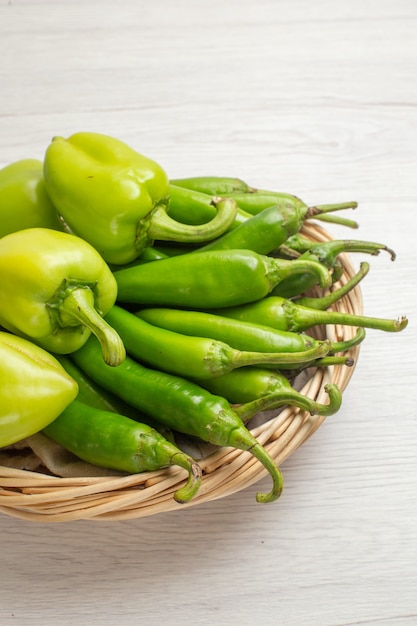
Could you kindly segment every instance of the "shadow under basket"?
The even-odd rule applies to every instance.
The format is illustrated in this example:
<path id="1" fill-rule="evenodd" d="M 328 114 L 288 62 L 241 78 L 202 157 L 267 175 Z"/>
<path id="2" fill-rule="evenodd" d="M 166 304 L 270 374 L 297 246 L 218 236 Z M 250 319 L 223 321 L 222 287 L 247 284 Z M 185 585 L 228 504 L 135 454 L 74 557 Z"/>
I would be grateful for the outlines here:
<path id="1" fill-rule="evenodd" d="M 202 485 L 197 495 L 188 504 L 178 504 L 173 497 L 174 492 L 183 484 L 187 476 L 185 470 L 175 467 L 135 475 L 83 476 L 65 478 L 38 471 L 19 470 L 12 467 L 0 466 L 0 512 L 13 517 L 40 522 L 65 522 L 81 519 L 109 521 L 139 518 L 173 510 L 179 510 L 228 496 L 255 483 L 267 475 L 266 469 L 250 453 L 228 448 L 211 448 L 209 453 L 198 461 L 204 473 Z M 252 422 L 258 424 L 250 431 L 279 465 L 301 446 L 321 425 L 325 418 L 319 415 L 311 415 L 297 408 L 286 407 L 278 412 L 271 412 Z M 355 368 L 360 349 L 358 345 L 348 352 L 354 362 L 354 366 L 336 365 L 315 369 L 299 390 L 305 395 L 319 402 L 326 403 L 327 397 L 323 387 L 328 383 L 336 383 L 343 392 L 347 386 Z M 363 311 L 361 289 L 357 286 L 332 306 L 334 310 L 361 315 Z M 324 337 L 336 342 L 353 338 L 357 332 L 355 327 L 330 325 L 319 329 Z M 317 224 L 307 224 L 302 232 L 314 241 L 328 241 L 332 237 Z M 348 255 L 339 256 L 345 270 L 338 285 L 346 283 L 356 273 Z"/>

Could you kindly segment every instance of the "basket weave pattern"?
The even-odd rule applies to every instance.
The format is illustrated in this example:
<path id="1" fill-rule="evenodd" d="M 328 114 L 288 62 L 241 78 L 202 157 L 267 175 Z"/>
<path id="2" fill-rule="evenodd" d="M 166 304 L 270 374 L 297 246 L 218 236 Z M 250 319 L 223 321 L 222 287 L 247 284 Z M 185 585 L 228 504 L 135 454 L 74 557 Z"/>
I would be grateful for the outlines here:
<path id="1" fill-rule="evenodd" d="M 173 498 L 174 493 L 186 478 L 186 471 L 176 467 L 135 475 L 108 477 L 61 478 L 45 474 L 0 466 L 0 512 L 13 517 L 42 522 L 61 522 L 79 519 L 88 519 L 109 521 L 143 517 L 172 510 L 179 510 L 224 497 L 252 485 L 268 473 L 250 453 L 228 448 L 221 448 L 199 461 L 204 473 L 203 483 L 196 497 L 189 504 L 178 504 Z M 297 408 L 287 407 L 250 431 L 277 462 L 281 463 L 303 444 L 321 425 L 324 418 L 316 415 L 312 416 Z M 334 365 L 326 368 L 318 368 L 301 389 L 302 394 L 325 404 L 328 398 L 323 390 L 326 383 L 335 382 L 342 391 L 347 387 L 355 366 Z M 334 305 L 335 310 L 362 315 L 362 296 L 358 285 Z M 332 342 L 353 338 L 357 328 L 347 326 L 329 326 L 320 329 Z M 313 224 L 304 226 L 303 233 L 315 241 L 327 241 L 332 237 L 319 226 Z M 354 275 L 354 269 L 349 257 L 345 254 L 340 256 L 344 269 L 344 274 L 340 282 L 344 283 Z M 359 353 L 359 345 L 349 352 L 356 363 Z"/>

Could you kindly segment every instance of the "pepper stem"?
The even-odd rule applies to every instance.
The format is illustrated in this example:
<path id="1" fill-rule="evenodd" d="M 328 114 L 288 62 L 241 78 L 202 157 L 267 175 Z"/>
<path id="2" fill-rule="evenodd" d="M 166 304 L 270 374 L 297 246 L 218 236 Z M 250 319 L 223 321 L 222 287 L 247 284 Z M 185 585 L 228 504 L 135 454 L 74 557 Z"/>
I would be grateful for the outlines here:
<path id="1" fill-rule="evenodd" d="M 354 347 L 360 344 L 365 338 L 366 333 L 364 329 L 361 327 L 357 329 L 355 336 L 350 339 L 343 341 L 336 342 L 332 342 L 330 352 L 329 350 L 329 355 L 331 355 L 342 352 L 345 352 Z"/>
<path id="2" fill-rule="evenodd" d="M 280 368 L 290 367 L 295 364 L 300 365 L 323 357 L 328 354 L 332 348 L 332 344 L 327 341 L 321 341 L 312 348 L 304 351 L 294 352 L 257 352 L 233 350 L 231 359 L 233 368 L 243 367 L 249 365 L 259 365 L 264 364 L 281 366 Z"/>
<path id="3" fill-rule="evenodd" d="M 282 492 L 284 483 L 282 474 L 278 466 L 266 450 L 246 428 L 242 422 L 241 428 L 235 428 L 229 435 L 228 445 L 232 446 L 238 449 L 248 451 L 256 458 L 258 459 L 269 473 L 273 481 L 273 487 L 269 493 L 264 493 L 258 492 L 256 496 L 257 502 L 266 503 L 274 501 L 278 499 Z"/>
<path id="4" fill-rule="evenodd" d="M 304 297 L 298 298 L 294 301 L 295 303 L 308 308 L 320 310 L 325 310 L 338 301 L 343 297 L 353 290 L 368 273 L 371 266 L 366 262 L 362 262 L 358 272 L 352 276 L 352 278 L 339 288 L 321 297 Z"/>
<path id="5" fill-rule="evenodd" d="M 332 282 L 332 277 L 328 268 L 318 262 L 301 259 L 289 260 L 265 256 L 263 258 L 267 273 L 267 277 L 271 285 L 270 292 L 286 278 L 305 273 L 315 276 L 322 288 L 327 288 L 331 286 Z"/>
<path id="6" fill-rule="evenodd" d="M 358 205 L 357 201 L 349 201 L 351 202 L 338 203 L 317 205 L 308 207 L 307 214 L 306 218 L 314 217 L 326 213 L 334 213 L 332 212 L 348 209 L 356 209 Z"/>
<path id="7" fill-rule="evenodd" d="M 170 464 L 179 466 L 185 469 L 189 474 L 188 479 L 185 485 L 174 493 L 174 499 L 179 503 L 185 503 L 190 501 L 195 495 L 201 486 L 202 476 L 202 471 L 200 465 L 191 457 L 184 453 L 176 452 L 170 457 Z"/>
<path id="8" fill-rule="evenodd" d="M 216 238 L 223 234 L 234 222 L 238 208 L 237 203 L 232 198 L 226 198 L 214 197 L 211 203 L 216 209 L 216 215 L 209 221 L 200 225 L 192 225 L 179 222 L 168 215 L 166 204 L 162 203 L 156 206 L 151 216 L 148 232 L 148 237 L 153 240 L 170 241 L 190 243 L 208 241 Z"/>
<path id="9" fill-rule="evenodd" d="M 379 330 L 387 332 L 398 332 L 402 330 L 407 326 L 408 322 L 406 316 L 396 320 L 392 319 L 379 318 L 346 313 L 339 311 L 324 310 L 312 308 L 299 304 L 299 301 L 293 302 L 289 300 L 282 305 L 287 317 L 291 322 L 291 331 L 296 332 L 305 330 L 315 325 L 326 324 L 338 324 Z"/>
<path id="10" fill-rule="evenodd" d="M 68 319 L 69 323 L 65 323 L 64 326 L 71 325 L 75 320 L 85 326 L 96 336 L 100 343 L 104 360 L 108 365 L 115 366 L 119 365 L 125 359 L 126 353 L 123 343 L 117 332 L 105 321 L 95 308 L 93 291 L 87 287 L 77 287 L 69 290 L 66 294 L 60 301 L 58 305 L 58 313 L 60 321 Z"/>
<path id="11" fill-rule="evenodd" d="M 324 390 L 328 395 L 329 399 L 328 404 L 319 403 L 303 395 L 295 390 L 282 390 L 268 394 L 253 401 L 233 407 L 235 412 L 237 413 L 244 423 L 246 423 L 259 412 L 278 408 L 287 405 L 294 406 L 308 412 L 312 415 L 330 416 L 336 413 L 340 409 L 342 401 L 342 394 L 339 388 L 336 384 L 330 383 L 325 385 Z"/>

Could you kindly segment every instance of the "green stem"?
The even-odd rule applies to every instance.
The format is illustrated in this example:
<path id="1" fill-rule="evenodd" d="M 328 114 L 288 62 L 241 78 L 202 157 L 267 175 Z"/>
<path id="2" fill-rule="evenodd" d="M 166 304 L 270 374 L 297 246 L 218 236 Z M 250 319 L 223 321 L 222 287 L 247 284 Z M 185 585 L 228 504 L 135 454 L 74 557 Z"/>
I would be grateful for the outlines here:
<path id="1" fill-rule="evenodd" d="M 76 320 L 80 323 L 85 326 L 96 336 L 100 343 L 104 360 L 108 365 L 115 366 L 119 365 L 124 359 L 126 355 L 123 343 L 117 332 L 106 322 L 94 307 L 94 294 L 90 288 L 82 287 L 78 287 L 69 290 L 58 306 L 58 311 L 60 319 Z"/>
<path id="2" fill-rule="evenodd" d="M 313 367 L 327 367 L 337 365 L 344 365 L 348 367 L 353 367 L 355 361 L 351 357 L 343 356 L 326 356 L 311 363 L 310 366 Z"/>
<path id="3" fill-rule="evenodd" d="M 331 274 L 327 268 L 316 261 L 312 261 L 297 259 L 291 261 L 289 260 L 265 256 L 264 261 L 267 272 L 267 276 L 271 286 L 271 290 L 282 281 L 287 278 L 306 273 L 315 276 L 321 287 L 326 288 L 330 287 L 332 283 L 332 278 Z"/>
<path id="4" fill-rule="evenodd" d="M 334 342 L 331 345 L 331 349 L 329 353 L 330 355 L 335 354 L 341 352 L 345 352 L 358 345 L 364 341 L 366 334 L 364 328 L 358 328 L 355 336 L 352 338 L 344 341 Z"/>
<path id="5" fill-rule="evenodd" d="M 347 227 L 353 229 L 359 229 L 359 224 L 354 220 L 347 218 L 331 214 L 325 214 L 327 213 L 319 215 L 311 216 L 316 220 L 323 222 L 335 224 Z"/>
<path id="6" fill-rule="evenodd" d="M 342 395 L 339 387 L 335 384 L 328 383 L 324 388 L 329 397 L 328 404 L 319 403 L 301 394 L 295 390 L 281 390 L 267 395 L 250 402 L 234 407 L 235 411 L 243 421 L 245 423 L 255 415 L 260 412 L 277 408 L 288 405 L 297 407 L 308 412 L 312 415 L 330 416 L 334 414 L 340 409 L 342 401 Z"/>
<path id="7" fill-rule="evenodd" d="M 321 215 L 325 213 L 331 213 L 342 210 L 351 209 L 357 209 L 358 203 L 354 201 L 350 202 L 338 203 L 317 205 L 308 207 L 307 218 L 311 217 L 315 217 L 317 215 Z"/>
<path id="8" fill-rule="evenodd" d="M 289 300 L 283 304 L 283 309 L 286 311 L 287 317 L 291 324 L 290 329 L 293 332 L 303 331 L 316 325 L 327 324 L 338 324 L 379 330 L 387 332 L 398 332 L 402 330 L 407 326 L 408 322 L 406 316 L 396 320 L 351 314 L 340 311 L 336 311 L 315 309 L 299 304 L 299 301 L 293 302 Z"/>
<path id="9" fill-rule="evenodd" d="M 242 422 L 242 428 L 235 428 L 230 435 L 229 445 L 239 449 L 249 451 L 254 457 L 258 459 L 269 473 L 273 481 L 273 487 L 269 493 L 264 493 L 258 492 L 256 496 L 257 502 L 266 503 L 274 501 L 281 495 L 283 488 L 283 477 L 279 468 L 269 454 L 244 426 Z"/>
<path id="10" fill-rule="evenodd" d="M 200 225 L 192 225 L 179 222 L 169 216 L 166 209 L 166 205 L 162 203 L 155 208 L 151 216 L 148 232 L 148 237 L 154 240 L 184 242 L 188 243 L 209 241 L 223 234 L 231 225 L 235 219 L 238 207 L 235 201 L 229 198 L 213 197 L 212 204 L 216 209 L 216 215 L 209 221 Z"/>
<path id="11" fill-rule="evenodd" d="M 370 266 L 367 262 L 362 262 L 360 265 L 359 271 L 348 281 L 343 285 L 337 289 L 321 297 L 305 297 L 297 298 L 294 302 L 299 305 L 309 308 L 323 310 L 327 309 L 334 304 L 351 291 L 352 291 L 369 272 Z"/>
<path id="12" fill-rule="evenodd" d="M 174 452 L 170 459 L 171 465 L 179 466 L 185 469 L 188 473 L 188 479 L 185 485 L 174 493 L 174 499 L 179 503 L 185 503 L 190 501 L 195 495 L 200 488 L 202 477 L 202 472 L 201 468 L 193 458 L 186 454 L 176 451 L 174 446 Z"/>
<path id="13" fill-rule="evenodd" d="M 316 345 L 310 349 L 298 352 L 254 352 L 233 350 L 230 354 L 230 361 L 228 365 L 228 369 L 241 367 L 251 365 L 275 365 L 281 368 L 289 368 L 294 365 L 301 365 L 323 357 L 328 354 L 331 349 L 333 344 L 327 341 L 323 341 Z"/>

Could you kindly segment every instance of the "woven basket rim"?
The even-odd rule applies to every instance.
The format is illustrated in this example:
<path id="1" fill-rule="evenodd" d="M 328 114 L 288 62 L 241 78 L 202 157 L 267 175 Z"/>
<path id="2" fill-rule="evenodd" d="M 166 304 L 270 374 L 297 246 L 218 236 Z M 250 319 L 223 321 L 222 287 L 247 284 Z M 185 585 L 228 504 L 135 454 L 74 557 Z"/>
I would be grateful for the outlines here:
<path id="1" fill-rule="evenodd" d="M 228 448 L 219 448 L 199 461 L 204 473 L 202 487 L 190 503 L 178 504 L 172 496 L 187 476 L 185 470 L 175 467 L 135 475 L 100 477 L 62 478 L 40 473 L 0 466 L 0 512 L 11 517 L 40 522 L 62 522 L 86 519 L 99 521 L 124 520 L 144 517 L 174 510 L 181 510 L 228 496 L 257 482 L 267 474 L 266 470 L 250 453 Z M 251 431 L 279 465 L 311 437 L 326 419 L 319 415 L 313 416 L 295 407 L 286 407 Z M 301 390 L 303 394 L 326 404 L 325 384 L 331 382 L 336 383 L 342 392 L 346 389 L 355 369 L 360 349 L 359 345 L 349 350 L 354 362 L 352 367 L 340 365 L 317 369 Z M 361 315 L 363 311 L 362 293 L 359 284 L 334 305 L 333 309 Z M 353 338 L 357 328 L 348 326 L 327 326 L 324 331 L 331 342 Z M 331 235 L 319 225 L 306 223 L 302 232 L 314 241 L 323 242 L 332 239 Z M 345 271 L 340 281 L 344 283 L 356 273 L 349 254 L 344 253 L 339 256 Z"/>

